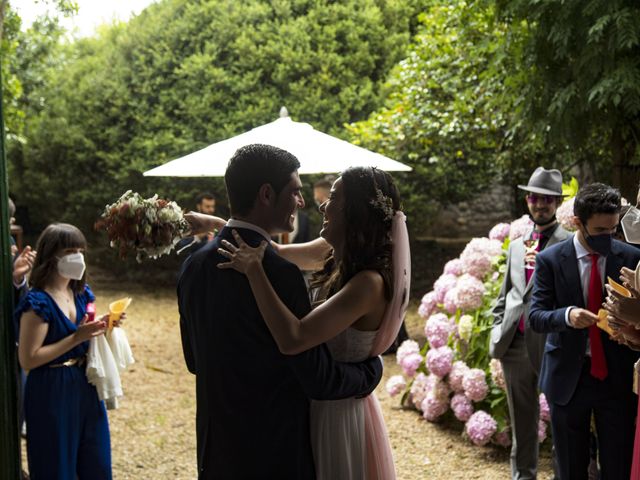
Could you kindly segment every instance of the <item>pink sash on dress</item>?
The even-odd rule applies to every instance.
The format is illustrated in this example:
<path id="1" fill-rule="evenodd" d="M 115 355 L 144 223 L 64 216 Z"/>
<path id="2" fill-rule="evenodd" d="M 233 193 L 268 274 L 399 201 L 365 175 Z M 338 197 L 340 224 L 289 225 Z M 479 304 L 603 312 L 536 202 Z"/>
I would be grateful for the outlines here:
<path id="1" fill-rule="evenodd" d="M 402 212 L 397 211 L 392 221 L 391 235 L 392 245 L 393 287 L 394 291 L 392 299 L 388 306 L 378 332 L 374 340 L 370 356 L 377 356 L 386 351 L 396 338 L 405 314 L 409 299 L 411 268 L 409 241 L 406 225 L 406 217 Z M 382 412 L 377 398 L 374 393 L 365 398 L 364 410 L 365 418 L 366 453 L 367 471 L 367 480 L 396 480 L 396 475 L 392 453 Z"/>

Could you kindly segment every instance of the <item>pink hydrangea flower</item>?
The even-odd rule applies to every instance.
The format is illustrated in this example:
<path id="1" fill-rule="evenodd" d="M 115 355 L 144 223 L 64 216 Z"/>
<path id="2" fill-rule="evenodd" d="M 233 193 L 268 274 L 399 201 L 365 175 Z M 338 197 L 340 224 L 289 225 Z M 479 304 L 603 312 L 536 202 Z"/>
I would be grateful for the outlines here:
<path id="1" fill-rule="evenodd" d="M 410 390 L 410 394 L 411 400 L 415 407 L 419 409 L 426 395 L 432 388 L 433 381 L 430 381 L 428 376 L 423 373 L 418 373 L 415 378 L 411 386 Z"/>
<path id="2" fill-rule="evenodd" d="M 447 344 L 449 336 L 451 332 L 451 323 L 447 316 L 443 314 L 434 314 L 428 318 L 425 327 L 425 334 L 431 348 L 438 348 Z"/>
<path id="3" fill-rule="evenodd" d="M 458 360 L 453 363 L 452 368 L 449 374 L 448 379 L 449 384 L 453 391 L 457 393 L 464 393 L 463 380 L 464 376 L 469 370 L 469 368 L 464 361 Z"/>
<path id="4" fill-rule="evenodd" d="M 442 274 L 434 284 L 433 290 L 435 293 L 436 299 L 438 303 L 443 303 L 446 293 L 450 290 L 456 286 L 457 280 L 457 276 L 450 274 Z"/>
<path id="5" fill-rule="evenodd" d="M 540 393 L 539 398 L 539 411 L 540 419 L 541 419 L 546 422 L 550 422 L 551 419 L 549 406 L 545 396 L 544 393 Z"/>
<path id="6" fill-rule="evenodd" d="M 432 422 L 437 420 L 441 416 L 448 410 L 448 404 L 446 400 L 442 400 L 432 392 L 428 392 L 420 407 L 423 413 L 423 417 L 428 421 Z"/>
<path id="7" fill-rule="evenodd" d="M 437 303 L 436 294 L 433 290 L 424 295 L 422 299 L 418 312 L 421 317 L 426 319 L 431 315 L 437 311 Z"/>
<path id="8" fill-rule="evenodd" d="M 444 269 L 444 274 L 450 274 L 455 276 L 459 276 L 463 273 L 462 270 L 462 261 L 458 258 L 451 260 L 446 263 Z"/>
<path id="9" fill-rule="evenodd" d="M 533 229 L 533 223 L 529 216 L 526 214 L 510 223 L 510 230 L 509 237 L 511 241 L 524 236 L 525 238 L 529 236 Z"/>
<path id="10" fill-rule="evenodd" d="M 502 242 L 486 238 L 474 238 L 467 244 L 460 257 L 463 267 L 463 272 L 474 276 L 482 280 L 492 268 L 492 259 L 502 254 Z"/>
<path id="11" fill-rule="evenodd" d="M 455 393 L 451 399 L 450 405 L 453 412 L 457 419 L 463 422 L 466 422 L 470 418 L 474 411 L 473 405 L 470 399 L 468 399 L 465 395 L 460 393 Z"/>
<path id="12" fill-rule="evenodd" d="M 404 374 L 409 377 L 413 377 L 424 359 L 420 353 L 410 353 L 402 359 L 401 364 L 402 369 Z"/>
<path id="13" fill-rule="evenodd" d="M 416 341 L 408 339 L 403 342 L 398 348 L 396 354 L 397 364 L 401 364 L 403 359 L 407 356 L 412 353 L 420 353 L 420 349 L 419 345 Z"/>
<path id="14" fill-rule="evenodd" d="M 455 289 L 456 293 L 456 299 L 457 307 L 464 311 L 471 311 L 477 309 L 482 305 L 485 288 L 483 283 L 477 278 L 469 274 L 465 274 L 459 278 Z"/>
<path id="15" fill-rule="evenodd" d="M 547 436 L 547 424 L 541 419 L 539 419 L 538 430 L 538 437 L 539 443 L 543 443 Z"/>
<path id="16" fill-rule="evenodd" d="M 498 223 L 490 230 L 489 234 L 489 238 L 494 240 L 498 240 L 502 243 L 509 234 L 510 228 L 510 224 L 506 223 Z"/>
<path id="17" fill-rule="evenodd" d="M 466 372 L 463 378 L 462 385 L 463 386 L 465 395 L 470 399 L 476 402 L 482 401 L 486 396 L 488 392 L 488 387 L 485 374 L 483 370 L 477 368 L 473 368 Z"/>
<path id="18" fill-rule="evenodd" d="M 480 410 L 472 414 L 465 426 L 465 431 L 471 440 L 475 445 L 482 446 L 486 445 L 497 430 L 497 423 L 493 417 L 484 411 Z"/>
<path id="19" fill-rule="evenodd" d="M 451 371 L 454 353 L 451 348 L 447 346 L 431 349 L 427 352 L 426 359 L 426 365 L 429 372 L 441 378 L 447 375 Z"/>
<path id="20" fill-rule="evenodd" d="M 453 288 L 447 292 L 445 296 L 444 301 L 443 307 L 446 312 L 450 314 L 454 314 L 458 308 L 457 301 L 458 303 L 458 293 L 456 288 Z"/>
<path id="21" fill-rule="evenodd" d="M 390 396 L 393 397 L 397 395 L 405 390 L 407 385 L 406 381 L 402 375 L 396 375 L 391 377 L 390 377 L 386 384 L 386 389 Z"/>
<path id="22" fill-rule="evenodd" d="M 492 380 L 495 385 L 502 390 L 506 389 L 504 374 L 500 360 L 495 359 L 490 360 L 490 371 Z"/>
<path id="23" fill-rule="evenodd" d="M 571 199 L 564 201 L 556 211 L 556 217 L 558 221 L 562 227 L 569 231 L 575 231 L 578 227 L 576 222 L 576 218 L 574 214 L 574 205 L 575 197 L 572 197 Z"/>
<path id="24" fill-rule="evenodd" d="M 511 433 L 509 429 L 508 428 L 496 433 L 494 436 L 494 442 L 499 445 L 505 448 L 509 447 L 511 444 Z"/>

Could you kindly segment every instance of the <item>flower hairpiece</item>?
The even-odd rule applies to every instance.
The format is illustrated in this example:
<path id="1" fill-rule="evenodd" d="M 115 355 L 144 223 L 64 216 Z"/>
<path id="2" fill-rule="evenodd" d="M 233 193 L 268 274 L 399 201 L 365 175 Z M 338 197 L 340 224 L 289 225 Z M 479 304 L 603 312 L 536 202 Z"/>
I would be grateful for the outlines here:
<path id="1" fill-rule="evenodd" d="M 388 196 L 386 196 L 376 185 L 375 190 L 376 194 L 376 198 L 371 200 L 369 202 L 373 207 L 382 211 L 384 215 L 384 220 L 391 220 L 394 215 L 393 200 Z"/>

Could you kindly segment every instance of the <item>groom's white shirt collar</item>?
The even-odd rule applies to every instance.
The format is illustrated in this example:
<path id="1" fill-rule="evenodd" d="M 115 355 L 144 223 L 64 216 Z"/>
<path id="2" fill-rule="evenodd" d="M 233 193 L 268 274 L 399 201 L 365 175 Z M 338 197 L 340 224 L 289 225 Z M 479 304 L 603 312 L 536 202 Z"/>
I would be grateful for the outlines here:
<path id="1" fill-rule="evenodd" d="M 242 228 L 251 230 L 256 232 L 262 235 L 268 242 L 271 241 L 270 235 L 263 229 L 251 223 L 231 218 L 227 222 L 226 226 L 230 228 Z"/>

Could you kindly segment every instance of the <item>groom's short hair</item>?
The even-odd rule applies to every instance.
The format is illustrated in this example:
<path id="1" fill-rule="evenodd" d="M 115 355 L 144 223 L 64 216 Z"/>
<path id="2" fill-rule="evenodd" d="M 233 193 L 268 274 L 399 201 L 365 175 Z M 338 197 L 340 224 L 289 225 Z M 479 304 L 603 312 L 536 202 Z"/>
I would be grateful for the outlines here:
<path id="1" fill-rule="evenodd" d="M 290 180 L 291 176 L 300 166 L 298 159 L 292 154 L 275 146 L 260 144 L 251 144 L 238 149 L 230 160 L 225 173 L 225 182 L 232 215 L 247 215 L 253 207 L 256 197 L 261 186 L 267 183 L 271 185 L 277 196 Z"/>

